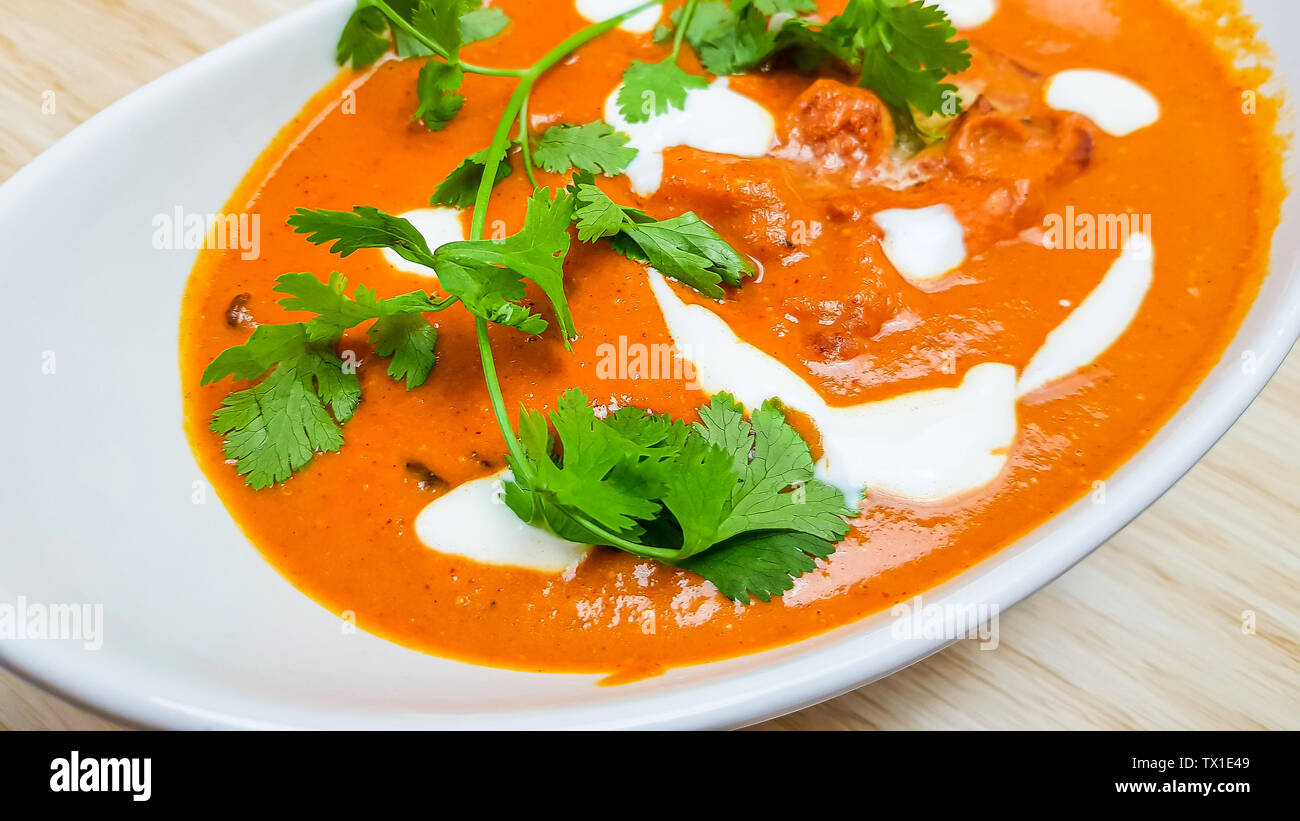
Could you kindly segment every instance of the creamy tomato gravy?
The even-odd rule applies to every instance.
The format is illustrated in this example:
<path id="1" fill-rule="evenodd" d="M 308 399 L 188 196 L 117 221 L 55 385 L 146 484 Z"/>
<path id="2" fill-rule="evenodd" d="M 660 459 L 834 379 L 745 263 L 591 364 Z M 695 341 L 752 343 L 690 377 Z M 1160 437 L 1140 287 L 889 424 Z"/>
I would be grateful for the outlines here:
<path id="1" fill-rule="evenodd" d="M 734 605 L 696 576 L 601 548 L 564 575 L 481 563 L 431 550 L 415 535 L 414 520 L 434 498 L 504 468 L 504 446 L 491 414 L 468 313 L 438 313 L 438 363 L 428 383 L 409 394 L 370 353 L 362 332 L 349 333 L 340 347 L 358 356 L 364 398 L 338 453 L 323 454 L 285 484 L 256 493 L 242 483 L 206 425 L 230 385 L 199 386 L 199 373 L 221 350 L 246 340 L 253 322 L 296 321 L 275 303 L 274 279 L 286 271 L 341 272 L 387 296 L 436 285 L 426 276 L 398 270 L 374 250 L 340 260 L 293 233 L 283 221 L 298 207 L 341 209 L 367 203 L 396 214 L 426 207 L 431 190 L 462 158 L 486 145 L 513 84 L 471 75 L 463 113 L 442 133 L 409 123 L 418 63 L 390 60 L 361 75 L 345 72 L 286 127 L 238 188 L 227 209 L 263 214 L 262 257 L 244 262 L 236 252 L 204 251 L 183 305 L 181 350 L 187 424 L 194 448 L 227 508 L 266 557 L 299 588 L 334 612 L 352 611 L 362 629 L 427 652 L 516 669 L 614 673 L 621 679 L 788 643 L 856 620 L 930 588 L 991 555 L 1088 492 L 1138 449 L 1184 400 L 1221 353 L 1257 289 L 1280 201 L 1272 103 L 1261 98 L 1255 116 L 1242 115 L 1242 94 L 1261 79 L 1233 72 L 1205 30 L 1162 0 L 1002 0 L 988 22 L 968 32 L 976 60 L 959 84 L 984 94 L 946 142 L 925 152 L 900 175 L 882 169 L 894 134 L 866 91 L 784 70 L 731 78 L 730 87 L 772 112 L 778 135 L 768 155 L 746 158 L 668 147 L 658 191 L 639 198 L 623 176 L 602 183 L 613 196 L 662 217 L 693 209 L 757 264 L 761 274 L 718 305 L 676 286 L 682 301 L 708 305 L 738 336 L 803 378 L 833 407 L 960 385 L 964 374 L 986 362 L 1024 369 L 1049 335 L 1102 280 L 1119 251 L 1046 249 L 1032 238 L 1048 213 L 1148 214 L 1156 250 L 1155 280 L 1124 336 L 1090 365 L 1019 399 L 1018 430 L 1001 476 L 977 491 L 939 503 L 917 503 L 869 491 L 852 531 L 829 562 L 768 604 Z M 669 344 L 671 340 L 643 267 L 597 246 L 575 243 L 565 272 L 579 337 L 568 354 L 551 331 L 538 338 L 494 328 L 492 336 L 506 401 L 547 410 L 565 389 L 578 386 L 602 403 L 637 406 L 690 418 L 706 396 L 673 378 L 595 378 L 601 343 Z M 615 31 L 584 48 L 541 81 L 529 106 L 533 128 L 598 120 L 629 59 L 661 56 L 647 35 Z M 956 272 L 909 283 L 885 257 L 874 213 L 947 204 L 965 229 L 966 256 Z M 1110 136 L 1085 117 L 1045 105 L 1042 86 L 1054 73 L 1082 68 L 1110 71 L 1138 83 L 1160 102 L 1159 120 L 1124 137 Z M 470 59 L 486 65 L 524 65 L 586 22 L 570 2 L 496 1 L 514 21 L 501 37 L 471 47 Z M 517 169 L 497 190 L 487 217 L 517 231 L 530 187 Z M 816 427 L 796 419 L 818 450 Z M 541 172 L 541 185 L 564 183 Z"/>

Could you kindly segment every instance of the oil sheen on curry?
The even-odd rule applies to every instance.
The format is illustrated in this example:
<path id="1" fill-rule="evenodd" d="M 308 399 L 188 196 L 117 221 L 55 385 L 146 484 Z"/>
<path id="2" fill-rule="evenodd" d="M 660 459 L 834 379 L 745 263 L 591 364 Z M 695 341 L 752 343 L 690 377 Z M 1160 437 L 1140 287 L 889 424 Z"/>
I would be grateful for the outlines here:
<path id="1" fill-rule="evenodd" d="M 600 417 L 630 406 L 693 422 L 713 395 L 728 393 L 750 412 L 774 396 L 810 447 L 818 480 L 841 490 L 856 514 L 833 553 L 768 601 L 732 601 L 698 574 L 617 550 L 571 543 L 521 521 L 498 497 L 508 454 L 483 375 L 474 316 L 461 309 L 426 314 L 437 330 L 436 366 L 414 390 L 389 376 L 362 325 L 344 333 L 336 352 L 355 367 L 363 397 L 343 429 L 344 444 L 264 490 L 248 487 L 209 424 L 233 383 L 199 384 L 205 366 L 261 326 L 305 319 L 280 305 L 275 279 L 287 272 L 342 273 L 386 298 L 419 290 L 442 299 L 438 274 L 388 250 L 367 248 L 341 259 L 285 224 L 294 210 L 373 207 L 408 218 L 433 247 L 470 238 L 474 207 L 430 206 L 430 193 L 462 160 L 489 145 L 517 81 L 469 73 L 460 89 L 467 101 L 442 131 L 412 120 L 422 59 L 386 55 L 362 70 L 346 69 L 285 127 L 235 191 L 226 212 L 261 214 L 260 256 L 204 250 L 184 296 L 181 343 L 187 431 L 206 474 L 249 538 L 291 583 L 337 615 L 350 611 L 360 628 L 425 653 L 520 670 L 609 674 L 613 682 L 791 643 L 884 610 L 971 568 L 1092 491 L 1159 430 L 1222 355 L 1262 277 L 1281 196 L 1274 102 L 1256 93 L 1263 71 L 1236 69 L 1224 42 L 1253 34 L 1230 4 L 1131 0 L 946 0 L 940 3 L 969 45 L 970 67 L 952 77 L 961 113 L 904 120 L 848 71 L 777 57 L 748 72 L 716 78 L 684 44 L 679 65 L 699 77 L 682 104 L 637 123 L 624 117 L 616 96 L 630 61 L 660 62 L 672 51 L 675 2 L 637 15 L 573 52 L 540 78 L 524 113 L 532 141 L 553 125 L 607 122 L 637 153 L 624 172 L 596 180 L 611 199 L 662 220 L 692 211 L 742 256 L 754 274 L 713 300 L 604 243 L 573 241 L 563 271 L 575 332 L 567 350 L 548 297 L 531 281 L 522 302 L 550 323 L 541 334 L 492 325 L 489 334 L 506 407 L 551 411 L 564 391 L 581 387 Z M 491 0 L 511 21 L 498 35 L 464 47 L 462 58 L 479 66 L 529 66 L 567 36 L 636 4 L 593 0 Z M 532 188 L 517 144 L 484 212 L 485 237 L 520 231 Z M 829 20 L 844 3 L 791 3 L 807 20 Z M 572 176 L 536 170 L 537 185 L 564 189 Z"/>

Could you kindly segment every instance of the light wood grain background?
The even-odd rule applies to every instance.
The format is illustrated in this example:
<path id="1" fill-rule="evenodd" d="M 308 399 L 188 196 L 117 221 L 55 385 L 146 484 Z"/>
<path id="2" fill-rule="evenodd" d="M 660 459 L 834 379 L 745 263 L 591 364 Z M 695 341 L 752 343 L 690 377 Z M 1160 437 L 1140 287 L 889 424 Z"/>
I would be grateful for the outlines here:
<path id="1" fill-rule="evenodd" d="M 884 681 L 762 726 L 775 729 L 974 728 L 1300 728 L 1300 389 L 1300 357 L 1294 354 L 1270 387 L 1212 453 L 1146 514 L 1074 570 L 1001 618 L 1001 647 L 984 653 L 971 642 L 960 643 Z M 298 6 L 305 0 L 0 0 L 0 178 L 6 178 L 78 124 L 127 93 L 194 57 Z M 0 671 L 0 729 L 103 729 L 117 726 Z M 1256 634 L 1241 630 L 1243 610 L 1256 613 Z M 42 114 L 42 94 L 54 91 L 56 112 Z"/>

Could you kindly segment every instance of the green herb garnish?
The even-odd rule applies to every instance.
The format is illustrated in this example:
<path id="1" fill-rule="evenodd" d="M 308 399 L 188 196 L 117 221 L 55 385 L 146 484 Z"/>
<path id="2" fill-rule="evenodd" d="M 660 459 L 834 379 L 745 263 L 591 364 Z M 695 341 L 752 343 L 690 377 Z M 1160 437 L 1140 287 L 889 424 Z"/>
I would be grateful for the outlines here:
<path id="1" fill-rule="evenodd" d="M 795 15 L 773 29 L 771 16 L 796 14 L 816 10 L 811 0 L 701 0 L 692 11 L 689 5 L 673 15 L 678 41 L 684 34 L 707 71 L 719 75 L 738 74 L 755 68 L 782 54 L 790 55 L 801 68 L 809 69 L 834 61 L 858 76 L 859 85 L 873 90 L 889 106 L 903 134 L 914 134 L 913 114 L 958 113 L 961 108 L 955 85 L 945 82 L 946 76 L 964 71 L 971 64 L 967 41 L 955 39 L 956 31 L 942 10 L 921 0 L 849 0 L 843 12 L 822 25 Z"/>
<path id="2" fill-rule="evenodd" d="M 237 470 L 255 490 L 284 480 L 310 462 L 316 452 L 337 451 L 343 442 L 340 426 L 354 414 L 362 395 L 354 360 L 346 363 L 335 351 L 344 331 L 373 319 L 368 338 L 377 355 L 391 357 L 388 373 L 412 389 L 423 383 L 433 367 L 437 331 L 422 315 L 449 307 L 451 300 L 437 301 L 420 291 L 388 299 L 378 299 L 372 291 L 359 285 L 351 298 L 346 295 L 346 278 L 335 272 L 326 284 L 307 273 L 287 273 L 278 278 L 275 290 L 288 295 L 279 302 L 285 309 L 309 311 L 318 315 L 307 322 L 259 326 L 245 343 L 222 352 L 202 373 L 201 384 L 216 382 L 228 376 L 237 381 L 267 377 L 249 389 L 232 392 L 214 416 L 210 429 L 226 437 L 225 455 L 237 461 Z"/>
<path id="3" fill-rule="evenodd" d="M 670 56 L 654 64 L 634 59 L 623 75 L 623 84 L 618 93 L 617 102 L 621 114 L 628 123 L 645 122 L 653 116 L 665 114 L 672 108 L 683 109 L 689 90 L 708 87 L 705 78 L 687 72 L 677 64 L 686 28 L 680 27 L 674 37 Z M 682 11 L 684 25 L 688 26 L 699 0 L 688 0 Z"/>
<path id="4" fill-rule="evenodd" d="M 715 230 L 691 211 L 660 222 L 641 210 L 616 204 L 588 176 L 575 178 L 574 188 L 577 207 L 574 214 L 580 240 L 589 242 L 610 237 L 615 250 L 630 258 L 646 262 L 664 274 L 678 280 L 705 295 L 717 299 L 725 295 L 720 283 L 739 288 L 744 277 L 755 274 L 753 265 L 717 234 Z"/>
<path id="5" fill-rule="evenodd" d="M 490 149 L 483 149 L 462 161 L 436 188 L 430 199 L 430 204 L 448 206 L 463 209 L 473 206 L 483 181 L 486 168 L 486 160 Z M 508 163 L 497 162 L 494 169 L 492 186 L 494 187 L 510 175 L 512 169 Z"/>
<path id="6" fill-rule="evenodd" d="M 524 456 L 509 459 L 515 479 L 505 484 L 505 501 L 521 519 L 548 528 L 571 541 L 610 545 L 639 556 L 690 569 L 710 580 L 725 595 L 736 600 L 767 599 L 791 588 L 794 578 L 815 566 L 812 557 L 827 557 L 849 529 L 844 517 L 852 514 L 839 490 L 813 479 L 813 462 L 807 445 L 773 402 L 767 402 L 746 421 L 741 408 L 728 394 L 718 394 L 700 412 L 701 422 L 692 426 L 635 408 L 624 408 L 600 420 L 582 391 L 564 393 L 550 419 L 562 448 L 558 453 L 545 417 L 534 411 L 521 411 L 519 426 Z"/>
<path id="7" fill-rule="evenodd" d="M 398 57 L 430 57 L 420 71 L 417 87 L 418 105 L 411 120 L 421 120 L 430 131 L 443 130 L 458 113 L 466 98 L 458 92 L 466 73 L 494 76 L 521 76 L 521 70 L 484 67 L 463 61 L 460 56 L 461 46 L 497 35 L 508 25 L 508 18 L 499 9 L 484 8 L 478 0 L 358 0 L 356 9 L 345 25 L 335 50 L 338 64 L 363 68 L 375 62 L 389 49 L 389 31 Z"/>
<path id="8" fill-rule="evenodd" d="M 545 292 L 566 348 L 577 333 L 563 286 L 573 224 L 582 242 L 609 241 L 614 249 L 716 299 L 754 274 L 753 264 L 697 215 L 688 212 L 662 221 L 612 199 L 595 184 L 596 175 L 617 176 L 636 156 L 626 137 L 604 122 L 552 126 L 535 141 L 528 127 L 527 104 L 536 80 L 573 51 L 661 0 L 654 0 L 569 36 L 529 68 L 486 68 L 462 60 L 463 45 L 499 33 L 509 23 L 503 14 L 474 0 L 359 0 L 337 43 L 337 60 L 361 68 L 381 58 L 391 43 L 399 56 L 425 59 L 417 81 L 418 107 L 413 116 L 431 130 L 443 129 L 461 111 L 463 76 L 473 73 L 517 79 L 489 146 L 462 161 L 435 189 L 430 203 L 472 209 L 471 238 L 432 249 L 408 221 L 367 206 L 348 211 L 298 210 L 288 221 L 294 229 L 343 258 L 362 248 L 385 248 L 437 272 L 442 298 L 420 291 L 385 299 L 361 285 L 348 294 L 346 280 L 337 273 L 324 282 L 309 274 L 287 273 L 276 281 L 282 307 L 315 315 L 306 321 L 259 327 L 245 343 L 223 352 L 203 373 L 204 385 L 226 377 L 262 381 L 227 396 L 211 422 L 241 474 L 257 489 L 285 480 L 319 453 L 342 447 L 341 427 L 356 411 L 362 393 L 354 365 L 336 352 L 344 333 L 366 322 L 374 354 L 390 359 L 388 373 L 414 390 L 434 370 L 437 330 L 425 316 L 460 304 L 473 315 L 485 381 L 513 475 L 506 485 L 506 501 L 519 518 L 574 541 L 604 545 L 696 572 L 738 602 L 780 594 L 835 549 L 853 513 L 838 490 L 815 479 L 810 450 L 773 399 L 747 417 L 731 396 L 716 394 L 693 425 L 631 407 L 600 417 L 580 390 L 565 393 L 549 416 L 521 408 L 517 434 L 503 399 L 488 333 L 489 322 L 527 334 L 543 334 L 549 323 L 524 300 L 526 280 Z M 946 73 L 964 69 L 970 60 L 941 11 L 904 0 L 851 0 L 844 12 L 822 26 L 794 15 L 774 28 L 771 17 L 813 11 L 812 0 L 689 0 L 654 37 L 673 46 L 664 61 L 631 63 L 617 101 L 624 118 L 634 123 L 685 105 L 687 93 L 708 83 L 679 66 L 680 48 L 687 41 L 714 74 L 749 70 L 786 51 L 807 67 L 834 60 L 853 69 L 895 109 L 929 113 L 942 102 Z M 502 239 L 484 239 L 487 207 L 495 187 L 512 172 L 508 156 L 516 146 L 530 181 L 536 168 L 574 176 L 572 185 L 552 192 L 535 184 L 522 229 Z"/>
<path id="9" fill-rule="evenodd" d="M 591 174 L 603 174 L 610 177 L 622 174 L 636 156 L 636 150 L 627 147 L 628 137 L 604 122 L 598 121 L 578 126 L 564 124 L 553 126 L 543 133 L 533 152 L 533 158 L 537 165 L 553 173 L 562 174 L 572 169 Z"/>

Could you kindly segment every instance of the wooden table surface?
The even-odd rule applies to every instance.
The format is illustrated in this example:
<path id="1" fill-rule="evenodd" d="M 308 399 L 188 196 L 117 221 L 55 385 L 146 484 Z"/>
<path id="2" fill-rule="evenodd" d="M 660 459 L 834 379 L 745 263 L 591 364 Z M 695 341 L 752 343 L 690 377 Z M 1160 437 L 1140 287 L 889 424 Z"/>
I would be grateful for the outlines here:
<path id="1" fill-rule="evenodd" d="M 1300 728 L 1300 465 L 1300 355 L 1293 355 L 1268 389 L 1210 455 L 1147 513 L 1061 579 L 1002 617 L 1000 648 L 981 652 L 973 642 L 963 642 L 876 684 L 763 726 L 796 729 L 946 728 Z M 305 2 L 294 0 L 0 0 L 0 178 L 6 178 L 77 125 L 128 92 L 193 58 Z M 0 671 L 0 727 L 101 729 L 117 726 Z M 1242 632 L 1243 611 L 1256 613 L 1255 634 Z M 47 90 L 55 92 L 55 112 L 41 112 Z"/>

